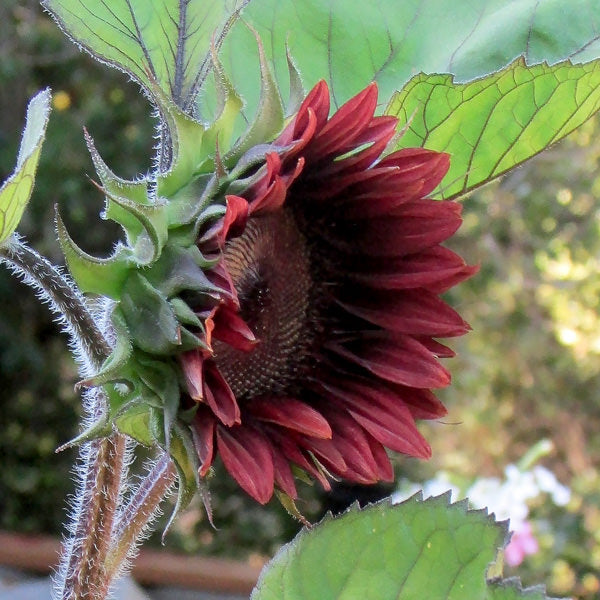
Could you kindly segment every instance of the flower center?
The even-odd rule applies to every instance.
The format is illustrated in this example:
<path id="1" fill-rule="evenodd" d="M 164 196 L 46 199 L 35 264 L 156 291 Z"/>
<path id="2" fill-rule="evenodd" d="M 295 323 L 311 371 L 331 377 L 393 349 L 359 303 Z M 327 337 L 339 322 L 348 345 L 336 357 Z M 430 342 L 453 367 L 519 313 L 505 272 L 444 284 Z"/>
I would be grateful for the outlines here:
<path id="1" fill-rule="evenodd" d="M 250 219 L 243 234 L 227 243 L 224 254 L 224 259 L 239 297 L 240 313 L 259 341 L 253 350 L 245 352 L 217 340 L 213 346 L 218 367 L 238 399 L 247 399 L 266 394 L 281 394 L 297 376 L 311 339 L 306 325 L 312 284 L 309 256 L 306 240 L 298 228 L 290 211 L 284 208 L 274 212 Z"/>

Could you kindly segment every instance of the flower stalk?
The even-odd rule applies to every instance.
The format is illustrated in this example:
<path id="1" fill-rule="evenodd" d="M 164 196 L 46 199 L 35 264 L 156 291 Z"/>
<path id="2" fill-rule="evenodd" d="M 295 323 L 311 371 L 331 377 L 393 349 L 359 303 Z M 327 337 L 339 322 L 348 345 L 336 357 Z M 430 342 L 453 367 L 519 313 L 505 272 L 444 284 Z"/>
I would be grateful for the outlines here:
<path id="1" fill-rule="evenodd" d="M 82 445 L 80 453 L 79 485 L 72 520 L 70 536 L 65 542 L 55 592 L 59 600 L 77 600 L 85 598 L 103 599 L 107 597 L 111 582 L 140 534 L 151 520 L 173 481 L 173 468 L 167 455 L 158 461 L 147 478 L 130 500 L 116 527 L 117 508 L 122 497 L 127 469 L 127 444 L 125 435 L 115 433 L 106 438 L 92 440 Z M 13 235 L 0 249 L 0 260 L 32 287 L 59 317 L 69 335 L 79 363 L 81 374 L 87 376 L 99 369 L 111 352 L 111 347 L 76 286 L 55 267 L 21 240 L 17 235 Z M 106 409 L 107 399 L 101 387 L 88 391 L 85 406 L 88 421 L 95 422 Z"/>
<path id="2" fill-rule="evenodd" d="M 106 562 L 106 575 L 109 581 L 117 576 L 131 551 L 155 516 L 158 508 L 163 499 L 168 495 L 175 481 L 175 469 L 172 462 L 167 454 L 163 454 L 152 466 L 130 498 L 115 524 L 113 537 L 115 542 L 108 555 Z"/>

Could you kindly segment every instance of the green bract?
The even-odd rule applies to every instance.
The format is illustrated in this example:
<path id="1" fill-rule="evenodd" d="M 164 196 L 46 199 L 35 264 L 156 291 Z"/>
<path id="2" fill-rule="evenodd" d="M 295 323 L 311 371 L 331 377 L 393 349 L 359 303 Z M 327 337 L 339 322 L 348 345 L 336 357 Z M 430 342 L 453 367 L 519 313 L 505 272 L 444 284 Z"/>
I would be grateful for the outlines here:
<path id="1" fill-rule="evenodd" d="M 158 156 L 171 156 L 169 167 L 136 181 L 126 181 L 116 176 L 98 154 L 90 135 L 86 131 L 86 140 L 106 201 L 103 217 L 116 222 L 124 229 L 124 240 L 118 243 L 109 258 L 96 258 L 81 250 L 70 237 L 59 215 L 57 221 L 59 240 L 70 271 L 81 291 L 105 297 L 114 349 L 98 372 L 81 382 L 80 387 L 104 386 L 110 403 L 102 417 L 72 443 L 105 435 L 115 428 L 146 445 L 158 444 L 171 454 L 180 474 L 179 505 L 186 504 L 199 486 L 197 457 L 188 423 L 192 415 L 180 406 L 180 371 L 176 355 L 195 348 L 208 349 L 203 320 L 198 315 L 198 305 L 206 315 L 232 292 L 213 284 L 207 274 L 219 261 L 219 248 L 203 253 L 198 238 L 226 214 L 226 192 L 252 184 L 252 177 L 239 183 L 247 171 L 262 161 L 269 146 L 263 145 L 257 153 L 253 148 L 260 141 L 272 139 L 283 126 L 283 107 L 268 67 L 262 58 L 262 90 L 260 108 L 246 134 L 231 145 L 231 134 L 242 103 L 227 80 L 213 52 L 213 71 L 220 94 L 220 113 L 208 127 L 188 116 L 165 95 L 159 86 L 152 86 L 152 95 L 162 117 L 163 134 Z M 190 296 L 194 297 L 194 309 L 187 303 Z"/>

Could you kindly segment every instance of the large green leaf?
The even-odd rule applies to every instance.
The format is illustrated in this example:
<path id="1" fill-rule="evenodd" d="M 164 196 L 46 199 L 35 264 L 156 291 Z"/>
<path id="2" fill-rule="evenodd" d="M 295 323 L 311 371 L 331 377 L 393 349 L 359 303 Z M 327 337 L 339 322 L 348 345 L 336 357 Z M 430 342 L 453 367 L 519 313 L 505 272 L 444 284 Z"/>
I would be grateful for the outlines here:
<path id="1" fill-rule="evenodd" d="M 20 221 L 33 189 L 37 167 L 50 111 L 50 90 L 44 90 L 31 99 L 27 110 L 26 125 L 24 129 L 16 166 L 14 172 L 3 184 L 0 188 L 0 244 L 3 244 L 16 229 Z"/>
<path id="2" fill-rule="evenodd" d="M 448 495 L 424 501 L 414 497 L 399 505 L 383 502 L 361 510 L 355 508 L 336 519 L 326 519 L 311 530 L 303 530 L 294 541 L 282 548 L 264 570 L 250 600 L 407 600 L 426 598 L 430 600 L 541 600 L 547 598 L 542 591 L 524 591 L 513 581 L 486 582 L 486 572 L 506 540 L 506 523 L 497 523 L 483 511 L 466 511 L 466 501 L 448 506 Z"/>
<path id="3" fill-rule="evenodd" d="M 461 82 L 491 73 L 507 65 L 520 55 L 524 55 L 528 65 L 545 61 L 552 63 L 569 58 L 578 62 L 600 57 L 600 0 L 473 0 L 378 0 L 367 3 L 361 0 L 252 0 L 243 13 L 244 19 L 256 29 L 263 40 L 268 55 L 273 61 L 278 82 L 287 91 L 288 71 L 285 50 L 286 41 L 306 87 L 310 87 L 321 79 L 326 79 L 332 88 L 335 104 L 339 105 L 375 79 L 379 85 L 383 104 L 412 77 L 419 73 L 452 73 Z M 240 22 L 234 26 L 223 47 L 222 60 L 236 87 L 246 100 L 250 115 L 258 103 L 258 76 L 256 43 L 252 33 Z"/>
<path id="4" fill-rule="evenodd" d="M 386 113 L 399 117 L 399 127 L 406 126 L 406 131 L 398 142 L 398 147 L 423 147 L 451 153 L 451 168 L 438 190 L 438 195 L 445 198 L 456 197 L 502 174 L 533 156 L 577 128 L 600 108 L 600 60 L 578 66 L 565 62 L 550 66 L 542 64 L 527 68 L 521 58 L 500 72 L 466 84 L 454 84 L 450 75 L 418 75 L 407 84 L 402 91 L 394 95 Z"/>
<path id="5" fill-rule="evenodd" d="M 164 93 L 186 112 L 191 112 L 193 100 L 211 67 L 209 51 L 212 39 L 218 47 L 224 34 L 239 11 L 248 0 L 43 0 L 43 4 L 54 16 L 65 32 L 100 60 L 123 69 L 150 91 L 157 82 Z"/>

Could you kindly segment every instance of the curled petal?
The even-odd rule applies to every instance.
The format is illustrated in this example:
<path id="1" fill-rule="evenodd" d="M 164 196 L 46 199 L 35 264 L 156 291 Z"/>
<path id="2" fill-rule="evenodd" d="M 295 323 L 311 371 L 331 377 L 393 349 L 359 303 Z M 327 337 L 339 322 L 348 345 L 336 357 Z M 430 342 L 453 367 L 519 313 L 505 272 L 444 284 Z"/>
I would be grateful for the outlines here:
<path id="1" fill-rule="evenodd" d="M 205 362 L 204 371 L 205 378 L 204 383 L 204 400 L 219 420 L 225 425 L 230 427 L 241 422 L 240 411 L 237 401 L 230 387 L 219 371 L 214 361 L 210 360 Z"/>
<path id="2" fill-rule="evenodd" d="M 203 370 L 204 358 L 202 353 L 199 349 L 194 349 L 181 355 L 180 361 L 188 393 L 191 398 L 199 402 L 203 401 L 204 397 L 204 379 Z"/>
<path id="3" fill-rule="evenodd" d="M 270 443 L 265 436 L 258 431 L 247 426 L 230 428 L 219 426 L 217 430 L 217 441 L 219 453 L 227 470 L 247 493 L 263 505 L 268 501 L 273 494 L 274 482 L 274 467 Z"/>
<path id="4" fill-rule="evenodd" d="M 244 230 L 249 214 L 249 207 L 247 201 L 239 196 L 229 194 L 226 198 L 226 212 L 223 221 L 222 227 L 219 233 L 219 247 L 222 248 L 226 240 L 240 235 Z"/>
<path id="5" fill-rule="evenodd" d="M 204 407 L 199 407 L 192 422 L 192 432 L 194 445 L 200 461 L 200 475 L 205 476 L 210 468 L 214 458 L 214 441 L 216 425 L 216 421 L 211 411 Z"/>
<path id="6" fill-rule="evenodd" d="M 252 331 L 241 317 L 237 311 L 227 305 L 223 305 L 215 312 L 214 321 L 214 337 L 219 340 L 226 343 L 239 350 L 248 352 L 252 350 L 258 341 Z"/>

